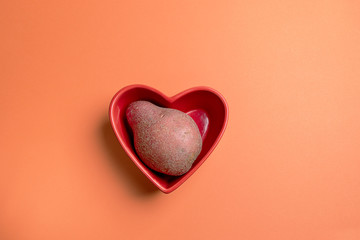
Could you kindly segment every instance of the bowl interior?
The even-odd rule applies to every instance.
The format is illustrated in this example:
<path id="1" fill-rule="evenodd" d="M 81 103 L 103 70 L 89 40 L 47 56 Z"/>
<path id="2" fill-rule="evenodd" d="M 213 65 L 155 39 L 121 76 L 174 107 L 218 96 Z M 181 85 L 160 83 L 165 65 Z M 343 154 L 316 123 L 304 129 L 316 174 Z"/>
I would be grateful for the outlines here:
<path id="1" fill-rule="evenodd" d="M 172 97 L 167 97 L 160 92 L 150 87 L 139 85 L 134 85 L 123 88 L 113 98 L 111 102 L 109 112 L 111 124 L 117 137 L 125 151 L 142 172 L 163 192 L 168 193 L 174 190 L 178 187 L 198 169 L 214 149 L 221 137 L 225 129 L 227 121 L 227 105 L 224 99 L 219 93 L 212 89 L 207 87 L 198 87 L 187 90 Z M 185 174 L 181 176 L 169 176 L 152 170 L 145 165 L 138 157 L 133 146 L 133 134 L 131 129 L 127 122 L 125 113 L 128 105 L 136 100 L 144 100 L 149 101 L 161 107 L 173 108 L 184 112 L 191 116 L 197 124 L 201 133 L 203 140 L 203 145 L 201 153 L 195 161 L 191 169 Z"/>

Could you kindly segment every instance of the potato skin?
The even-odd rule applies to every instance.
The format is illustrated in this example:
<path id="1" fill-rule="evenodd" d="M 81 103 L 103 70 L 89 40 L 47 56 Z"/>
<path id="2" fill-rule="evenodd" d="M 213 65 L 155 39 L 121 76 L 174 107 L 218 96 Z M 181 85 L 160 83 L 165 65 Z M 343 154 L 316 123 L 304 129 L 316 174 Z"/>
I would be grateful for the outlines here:
<path id="1" fill-rule="evenodd" d="M 184 174 L 189 171 L 192 165 L 200 153 L 202 148 L 202 139 L 198 127 L 192 118 L 186 114 L 178 110 L 167 108 L 162 108 L 146 101 L 137 101 L 130 104 L 126 112 L 127 119 L 134 134 L 134 145 L 136 152 L 142 161 L 149 167 L 154 170 L 168 175 L 179 176 Z"/>

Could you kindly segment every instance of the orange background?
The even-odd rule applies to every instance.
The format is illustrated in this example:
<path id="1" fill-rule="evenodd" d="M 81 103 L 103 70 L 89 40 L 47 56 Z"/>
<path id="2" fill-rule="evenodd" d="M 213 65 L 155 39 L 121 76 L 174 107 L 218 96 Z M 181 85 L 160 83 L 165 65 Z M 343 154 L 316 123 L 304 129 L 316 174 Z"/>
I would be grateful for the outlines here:
<path id="1" fill-rule="evenodd" d="M 264 239 L 317 239 L 360 240 L 360 4 L 352 0 L 306 1 L 187 1 L 0 1 L 0 8 L 0 200 L 0 240 L 51 239 L 237 239 L 257 240 Z M 168 195 L 159 192 L 127 157 L 117 141 L 109 124 L 107 111 L 111 98 L 120 88 L 135 83 L 149 85 L 170 96 L 194 86 L 205 85 L 219 90 L 228 101 L 230 112 L 228 127 L 218 146 L 201 168 L 176 191 Z"/>

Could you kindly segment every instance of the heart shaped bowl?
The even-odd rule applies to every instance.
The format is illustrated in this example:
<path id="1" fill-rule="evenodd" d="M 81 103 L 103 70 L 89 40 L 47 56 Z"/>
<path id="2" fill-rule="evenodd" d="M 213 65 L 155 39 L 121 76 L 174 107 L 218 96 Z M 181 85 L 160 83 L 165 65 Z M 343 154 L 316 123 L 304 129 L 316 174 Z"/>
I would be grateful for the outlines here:
<path id="1" fill-rule="evenodd" d="M 144 85 L 130 85 L 122 89 L 116 93 L 110 103 L 109 114 L 111 124 L 116 136 L 126 153 L 139 169 L 145 174 L 148 179 L 164 193 L 169 193 L 175 190 L 191 176 L 204 162 L 215 148 L 224 133 L 228 119 L 228 106 L 223 96 L 215 90 L 208 87 L 195 87 L 184 91 L 172 97 L 168 97 L 157 90 Z M 143 100 L 151 102 L 158 106 L 163 107 L 177 109 L 191 116 L 195 121 L 199 128 L 203 142 L 202 150 L 189 171 L 181 176 L 169 176 L 155 171 L 147 167 L 141 160 L 136 153 L 134 148 L 132 131 L 127 121 L 125 113 L 129 104 L 139 100 Z"/>

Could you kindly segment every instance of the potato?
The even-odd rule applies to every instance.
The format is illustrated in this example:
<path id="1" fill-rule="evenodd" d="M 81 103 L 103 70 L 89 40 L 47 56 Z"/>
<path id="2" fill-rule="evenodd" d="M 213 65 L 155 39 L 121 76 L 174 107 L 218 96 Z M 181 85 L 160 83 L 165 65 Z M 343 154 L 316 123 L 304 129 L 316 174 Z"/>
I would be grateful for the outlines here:
<path id="1" fill-rule="evenodd" d="M 150 168 L 154 170 L 168 175 L 179 176 L 184 174 L 189 171 L 192 165 L 200 153 L 202 148 L 202 139 L 198 127 L 192 118 L 186 114 L 178 110 L 159 107 L 147 101 L 137 101 L 130 104 L 126 111 L 126 116 L 129 124 L 133 132 L 134 138 L 134 145 L 136 152 L 141 160 Z"/>

